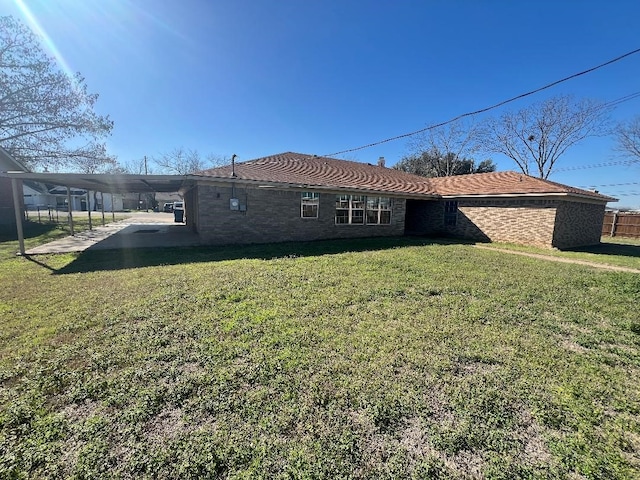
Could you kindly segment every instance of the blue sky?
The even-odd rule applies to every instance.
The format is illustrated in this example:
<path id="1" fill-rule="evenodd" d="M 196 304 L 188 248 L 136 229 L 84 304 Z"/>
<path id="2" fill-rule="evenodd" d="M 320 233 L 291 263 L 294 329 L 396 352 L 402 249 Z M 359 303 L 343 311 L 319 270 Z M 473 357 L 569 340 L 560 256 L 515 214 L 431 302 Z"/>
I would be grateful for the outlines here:
<path id="1" fill-rule="evenodd" d="M 61 67 L 84 74 L 89 90 L 100 95 L 96 110 L 113 118 L 115 126 L 107 145 L 122 162 L 159 154 L 181 146 L 221 156 L 238 155 L 241 161 L 289 150 L 322 155 L 349 149 L 412 131 L 493 104 L 603 62 L 640 47 L 640 3 L 636 0 L 596 1 L 516 1 L 248 0 L 0 0 L 0 14 L 11 14 L 26 21 L 24 5 L 48 37 L 50 53 L 57 53 Z M 617 206 L 640 207 L 640 166 L 584 167 L 618 160 L 612 138 L 593 138 L 568 151 L 559 161 L 551 180 L 583 187 L 592 187 L 621 199 Z M 554 95 L 568 94 L 608 101 L 640 91 L 640 53 L 612 65 L 489 113 L 496 116 L 505 110 L 515 110 Z M 390 167 L 409 151 L 406 139 L 346 154 L 343 158 L 373 163 L 382 155 Z M 640 98 L 619 105 L 612 116 L 621 122 L 640 114 Z M 493 155 L 499 170 L 517 170 L 511 159 Z"/>

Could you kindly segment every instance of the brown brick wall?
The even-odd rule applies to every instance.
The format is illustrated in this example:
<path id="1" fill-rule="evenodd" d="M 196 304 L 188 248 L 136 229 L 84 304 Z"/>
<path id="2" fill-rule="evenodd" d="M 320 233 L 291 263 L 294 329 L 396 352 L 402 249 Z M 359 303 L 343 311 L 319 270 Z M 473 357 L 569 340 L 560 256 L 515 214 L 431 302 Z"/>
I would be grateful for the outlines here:
<path id="1" fill-rule="evenodd" d="M 199 205 L 195 225 L 204 242 L 210 244 L 239 244 L 260 243 L 382 236 L 404 235 L 405 199 L 393 199 L 391 225 L 335 225 L 335 194 L 321 192 L 319 199 L 319 218 L 300 218 L 301 192 L 254 188 L 236 188 L 234 196 L 247 211 L 230 211 L 231 187 L 201 186 L 195 189 L 194 195 Z"/>
<path id="2" fill-rule="evenodd" d="M 456 226 L 445 227 L 446 232 L 455 236 L 475 240 L 526 244 L 546 247 L 550 247 L 552 243 L 556 213 L 557 201 L 549 200 L 507 199 L 503 200 L 458 200 L 458 214 Z"/>
<path id="3" fill-rule="evenodd" d="M 553 237 L 553 246 L 561 249 L 599 244 L 600 241 L 605 210 L 605 204 L 574 202 L 562 201 L 559 205 L 557 211 L 556 225 Z"/>

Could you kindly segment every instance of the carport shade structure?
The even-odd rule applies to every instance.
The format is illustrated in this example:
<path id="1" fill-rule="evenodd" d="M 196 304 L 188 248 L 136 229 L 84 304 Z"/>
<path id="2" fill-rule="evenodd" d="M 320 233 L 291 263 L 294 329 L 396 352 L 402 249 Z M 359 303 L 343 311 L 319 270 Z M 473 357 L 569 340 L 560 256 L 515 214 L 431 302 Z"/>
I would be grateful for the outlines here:
<path id="1" fill-rule="evenodd" d="M 82 189 L 89 191 L 95 191 L 105 193 L 134 193 L 175 192 L 185 191 L 192 187 L 194 183 L 193 177 L 178 175 L 139 175 L 117 174 L 45 173 L 18 172 L 0 173 L 0 175 L 12 178 L 13 198 L 20 198 L 22 181 L 26 180 Z M 23 224 L 23 220 L 19 202 L 14 201 L 19 245 L 21 255 L 25 255 Z M 70 216 L 71 230 L 73 235 L 73 217 Z"/>

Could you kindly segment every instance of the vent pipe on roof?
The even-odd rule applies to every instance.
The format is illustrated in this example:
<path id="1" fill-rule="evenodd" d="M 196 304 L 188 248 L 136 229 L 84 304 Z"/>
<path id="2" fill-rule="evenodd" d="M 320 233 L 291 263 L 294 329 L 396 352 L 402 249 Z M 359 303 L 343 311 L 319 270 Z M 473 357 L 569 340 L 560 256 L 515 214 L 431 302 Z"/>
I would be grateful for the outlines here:
<path id="1" fill-rule="evenodd" d="M 231 160 L 232 173 L 231 174 L 232 177 L 236 177 L 235 168 L 235 158 L 238 156 L 235 154 L 233 154 Z"/>
<path id="2" fill-rule="evenodd" d="M 380 156 L 378 160 L 377 165 L 380 167 L 385 167 L 385 158 L 382 156 Z"/>

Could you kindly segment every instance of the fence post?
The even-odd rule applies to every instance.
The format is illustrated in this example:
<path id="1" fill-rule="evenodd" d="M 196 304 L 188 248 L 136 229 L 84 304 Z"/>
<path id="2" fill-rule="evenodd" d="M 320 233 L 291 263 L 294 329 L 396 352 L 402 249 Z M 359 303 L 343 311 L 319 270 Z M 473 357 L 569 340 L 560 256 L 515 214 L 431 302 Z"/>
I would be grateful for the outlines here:
<path id="1" fill-rule="evenodd" d="M 87 205 L 88 219 L 89 229 L 91 232 L 92 228 L 91 207 L 90 199 L 89 190 L 87 190 L 86 193 L 86 201 Z"/>
<path id="2" fill-rule="evenodd" d="M 618 212 L 616 210 L 613 214 L 612 224 L 611 228 L 610 237 L 614 237 L 615 235 L 616 225 L 618 216 Z"/>
<path id="3" fill-rule="evenodd" d="M 104 197 L 104 193 L 102 192 L 100 192 L 101 200 L 101 206 L 102 222 L 103 227 L 105 224 L 105 216 Z"/>

